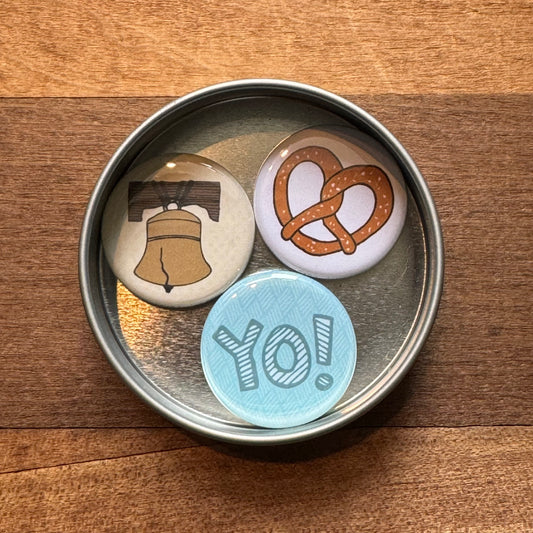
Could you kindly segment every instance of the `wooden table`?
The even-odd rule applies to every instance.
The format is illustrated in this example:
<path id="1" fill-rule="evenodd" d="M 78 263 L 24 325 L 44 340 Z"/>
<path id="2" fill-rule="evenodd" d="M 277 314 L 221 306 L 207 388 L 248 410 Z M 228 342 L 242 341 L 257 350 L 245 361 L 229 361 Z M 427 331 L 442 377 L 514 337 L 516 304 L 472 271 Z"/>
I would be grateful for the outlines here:
<path id="1" fill-rule="evenodd" d="M 531 1 L 387 2 L 337 0 L 199 1 L 4 0 L 0 7 L 0 531 L 450 531 L 533 532 L 532 216 L 533 11 Z M 310 83 L 337 92 L 374 114 L 408 149 L 426 178 L 441 216 L 446 248 L 446 282 L 439 315 L 429 339 L 410 373 L 398 388 L 372 412 L 343 429 L 311 442 L 281 448 L 241 448 L 209 441 L 172 426 L 136 398 L 113 371 L 92 336 L 81 305 L 77 275 L 77 245 L 86 203 L 102 168 L 126 135 L 146 117 L 174 98 L 211 83 L 247 77 L 276 77 Z"/>

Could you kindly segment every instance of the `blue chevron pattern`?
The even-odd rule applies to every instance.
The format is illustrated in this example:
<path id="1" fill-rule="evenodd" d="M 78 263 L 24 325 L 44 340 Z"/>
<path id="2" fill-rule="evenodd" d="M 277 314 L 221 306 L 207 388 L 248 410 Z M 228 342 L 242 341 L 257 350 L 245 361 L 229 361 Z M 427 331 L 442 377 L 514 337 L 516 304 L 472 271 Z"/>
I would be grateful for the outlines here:
<path id="1" fill-rule="evenodd" d="M 285 271 L 268 271 L 255 274 L 240 281 L 222 295 L 213 307 L 206 321 L 201 342 L 202 363 L 207 382 L 218 399 L 233 413 L 254 424 L 267 427 L 287 427 L 302 424 L 318 417 L 335 405 L 350 383 L 356 365 L 356 341 L 353 326 L 345 309 L 336 297 L 321 284 L 303 275 Z M 292 363 L 286 363 L 292 356 Z"/>

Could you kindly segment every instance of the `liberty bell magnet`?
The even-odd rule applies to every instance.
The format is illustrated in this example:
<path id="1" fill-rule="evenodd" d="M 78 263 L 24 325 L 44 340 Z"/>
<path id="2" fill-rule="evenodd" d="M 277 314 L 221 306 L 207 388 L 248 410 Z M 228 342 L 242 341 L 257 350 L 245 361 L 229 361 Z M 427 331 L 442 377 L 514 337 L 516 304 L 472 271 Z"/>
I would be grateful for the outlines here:
<path id="1" fill-rule="evenodd" d="M 243 273 L 251 254 L 254 238 L 254 218 L 250 202 L 244 190 L 228 171 L 214 162 L 194 154 L 180 154 L 154 158 L 134 168 L 123 177 L 112 192 L 105 208 L 102 225 L 102 240 L 106 259 L 117 278 L 135 295 L 152 304 L 172 308 L 188 307 L 205 302 L 223 292 Z"/>

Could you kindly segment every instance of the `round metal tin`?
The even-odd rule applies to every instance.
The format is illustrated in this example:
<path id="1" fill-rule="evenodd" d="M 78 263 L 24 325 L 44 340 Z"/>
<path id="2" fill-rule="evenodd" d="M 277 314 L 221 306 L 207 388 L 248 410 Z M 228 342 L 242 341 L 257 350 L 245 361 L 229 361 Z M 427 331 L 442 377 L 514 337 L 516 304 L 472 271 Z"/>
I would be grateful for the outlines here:
<path id="1" fill-rule="evenodd" d="M 399 382 L 410 368 L 428 335 L 436 315 L 443 285 L 444 255 L 439 219 L 427 185 L 409 154 L 388 130 L 368 113 L 341 97 L 311 86 L 279 80 L 240 80 L 216 85 L 194 92 L 167 105 L 145 121 L 126 139 L 107 164 L 96 185 L 88 205 L 80 238 L 79 269 L 81 292 L 88 319 L 98 342 L 116 371 L 141 398 L 172 422 L 209 437 L 241 444 L 281 444 L 312 438 L 338 428 L 360 416 L 381 401 Z M 322 281 L 346 307 L 357 333 L 358 357 L 356 370 L 347 391 L 334 408 L 317 420 L 292 428 L 268 429 L 253 426 L 230 414 L 212 394 L 203 374 L 200 357 L 200 341 L 203 325 L 214 302 L 183 310 L 172 310 L 155 307 L 135 297 L 113 275 L 103 255 L 100 232 L 103 211 L 112 189 L 127 171 L 153 157 L 168 153 L 194 153 L 216 161 L 236 177 L 251 199 L 258 169 L 272 148 L 293 132 L 323 124 L 354 127 L 376 139 L 389 152 L 401 169 L 408 191 L 407 220 L 398 241 L 385 258 L 367 272 L 345 279 Z M 283 267 L 256 233 L 252 256 L 244 275 L 266 269 Z"/>

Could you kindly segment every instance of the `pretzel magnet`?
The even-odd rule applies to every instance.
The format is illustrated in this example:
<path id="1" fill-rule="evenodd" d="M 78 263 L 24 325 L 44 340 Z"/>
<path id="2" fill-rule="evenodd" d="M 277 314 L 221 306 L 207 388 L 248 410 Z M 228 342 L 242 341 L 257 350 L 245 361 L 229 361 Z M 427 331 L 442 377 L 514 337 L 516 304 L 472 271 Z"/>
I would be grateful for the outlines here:
<path id="1" fill-rule="evenodd" d="M 373 139 L 358 130 L 337 129 L 333 130 L 310 129 L 299 132 L 282 142 L 269 156 L 259 172 L 256 184 L 254 203 L 256 220 L 263 239 L 275 255 L 288 266 L 303 273 L 320 278 L 343 278 L 366 270 L 383 258 L 396 242 L 404 223 L 407 201 L 402 175 L 392 157 Z"/>

